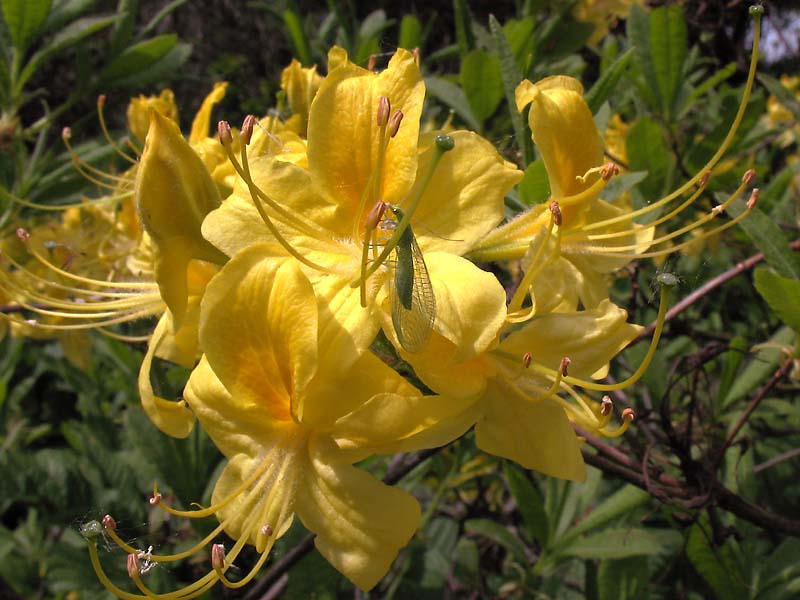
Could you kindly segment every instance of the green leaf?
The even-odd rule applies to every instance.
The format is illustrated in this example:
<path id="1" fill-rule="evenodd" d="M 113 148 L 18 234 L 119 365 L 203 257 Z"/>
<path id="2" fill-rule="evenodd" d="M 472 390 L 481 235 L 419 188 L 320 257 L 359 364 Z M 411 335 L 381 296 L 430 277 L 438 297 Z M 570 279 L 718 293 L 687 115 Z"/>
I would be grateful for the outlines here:
<path id="1" fill-rule="evenodd" d="M 568 530 L 558 543 L 560 544 L 565 540 L 572 539 L 585 532 L 601 527 L 614 520 L 629 513 L 634 509 L 647 503 L 649 496 L 646 492 L 632 485 L 626 485 L 607 498 L 586 517 L 575 526 Z"/>
<path id="2" fill-rule="evenodd" d="M 800 279 L 800 262 L 790 247 L 788 241 L 776 223 L 766 215 L 756 206 L 747 217 L 740 221 L 739 225 L 745 232 L 757 248 L 764 254 L 766 262 L 781 275 L 796 280 Z M 729 205 L 728 211 L 735 217 L 746 210 L 745 202 L 739 198 Z"/>
<path id="3" fill-rule="evenodd" d="M 81 18 L 71 23 L 58 33 L 30 59 L 20 75 L 18 85 L 22 86 L 36 71 L 42 63 L 52 55 L 79 42 L 83 39 L 115 23 L 118 16 L 95 16 Z"/>
<path id="4" fill-rule="evenodd" d="M 794 115 L 795 119 L 800 120 L 800 102 L 794 94 L 790 91 L 777 79 L 766 74 L 761 73 L 757 75 L 759 80 L 778 101 Z"/>
<path id="5" fill-rule="evenodd" d="M 164 34 L 138 43 L 126 49 L 107 66 L 102 75 L 103 80 L 107 82 L 133 75 L 150 67 L 168 53 L 179 42 L 176 34 Z"/>
<path id="6" fill-rule="evenodd" d="M 741 374 L 735 380 L 722 404 L 723 410 L 744 397 L 774 371 L 779 361 L 781 353 L 781 348 L 793 343 L 797 335 L 790 327 L 783 327 L 774 334 L 770 339 L 751 361 Z"/>
<path id="7" fill-rule="evenodd" d="M 674 163 L 673 157 L 664 139 L 660 126 L 654 121 L 647 117 L 642 117 L 633 124 L 626 135 L 626 151 L 628 158 L 628 167 L 630 171 L 647 171 L 649 176 L 637 187 L 647 200 L 652 200 L 659 197 L 666 186 Z"/>
<path id="8" fill-rule="evenodd" d="M 684 64 L 688 53 L 688 34 L 682 8 L 679 4 L 670 4 L 652 10 L 649 20 L 649 39 L 653 68 L 660 93 L 662 109 L 669 121 L 672 117 L 676 98 L 683 81 Z"/>
<path id="9" fill-rule="evenodd" d="M 690 530 L 686 547 L 686 554 L 694 567 L 713 590 L 718 598 L 729 600 L 743 599 L 748 597 L 747 588 L 745 584 L 746 580 L 734 558 L 733 551 L 729 542 L 716 548 L 710 544 L 711 532 L 706 516 L 692 526 Z"/>
<path id="10" fill-rule="evenodd" d="M 479 121 L 483 122 L 495 112 L 503 97 L 503 83 L 500 73 L 500 64 L 497 57 L 482 50 L 473 50 L 462 59 L 460 74 L 460 82 L 472 109 L 473 113 Z"/>
<path id="11" fill-rule="evenodd" d="M 601 562 L 598 572 L 598 600 L 646 600 L 649 596 L 649 561 L 647 556 L 634 556 L 623 559 L 606 559 Z"/>
<path id="12" fill-rule="evenodd" d="M 720 377 L 718 393 L 716 397 L 715 405 L 721 408 L 724 399 L 730 391 L 736 380 L 738 370 L 747 352 L 748 346 L 747 342 L 744 338 L 737 336 L 730 341 L 730 350 L 721 356 L 723 363 L 723 369 Z"/>
<path id="13" fill-rule="evenodd" d="M 5 23 L 14 46 L 20 56 L 27 50 L 29 44 L 45 23 L 51 8 L 52 0 L 1 0 L 0 5 Z"/>
<path id="14" fill-rule="evenodd" d="M 107 55 L 110 58 L 114 58 L 121 54 L 131 43 L 136 24 L 136 20 L 138 11 L 138 0 L 120 0 L 117 5 L 117 13 L 118 19 L 113 28 Z"/>
<path id="15" fill-rule="evenodd" d="M 421 48 L 423 42 L 422 37 L 422 26 L 420 21 L 414 14 L 405 14 L 401 21 L 399 35 L 399 47 L 411 50 L 417 48 Z"/>
<path id="16" fill-rule="evenodd" d="M 537 541 L 543 548 L 547 547 L 549 540 L 549 525 L 542 498 L 538 491 L 521 469 L 509 461 L 504 461 L 503 466 L 504 474 L 507 481 L 508 487 L 515 499 L 519 510 L 522 515 L 526 527 L 531 538 Z"/>
<path id="17" fill-rule="evenodd" d="M 550 187 L 548 175 L 542 159 L 538 159 L 529 165 L 525 170 L 524 176 L 519 185 L 519 191 L 521 199 L 526 205 L 530 206 L 545 202 L 550 196 Z"/>
<path id="18" fill-rule="evenodd" d="M 309 67 L 313 62 L 311 50 L 306 33 L 299 15 L 294 9 L 289 8 L 283 11 L 281 15 L 294 53 L 299 59 L 303 66 Z"/>
<path id="19" fill-rule="evenodd" d="M 522 75 L 517 65 L 512 51 L 502 27 L 494 16 L 490 14 L 489 21 L 489 27 L 495 43 L 495 49 L 500 62 L 500 71 L 506 98 L 516 139 L 522 154 L 522 165 L 527 166 L 532 160 L 533 152 L 529 133 L 522 116 L 516 106 L 515 95 L 516 88 L 522 80 Z"/>
<path id="20" fill-rule="evenodd" d="M 595 114 L 600 107 L 611 95 L 615 90 L 622 76 L 626 70 L 633 56 L 634 49 L 630 49 L 619 57 L 605 70 L 597 81 L 585 95 L 585 99 L 592 113 Z"/>
<path id="21" fill-rule="evenodd" d="M 470 519 L 465 522 L 465 531 L 472 534 L 482 535 L 507 549 L 513 555 L 517 562 L 524 565 L 528 563 L 524 546 L 520 540 L 505 527 L 489 519 Z"/>
<path id="22" fill-rule="evenodd" d="M 631 8 L 626 25 L 627 37 L 635 50 L 637 67 L 640 71 L 644 79 L 644 85 L 637 87 L 651 107 L 655 108 L 659 105 L 657 95 L 658 81 L 650 50 L 649 31 L 649 21 L 647 13 L 638 4 L 634 4 Z"/>
<path id="23" fill-rule="evenodd" d="M 289 580 L 285 593 L 280 597 L 290 600 L 305 600 L 311 598 L 318 600 L 335 600 L 338 596 L 336 591 L 343 576 L 318 552 L 311 552 L 302 558 L 289 572 Z"/>
<path id="24" fill-rule="evenodd" d="M 475 47 L 475 37 L 472 28 L 472 21 L 466 0 L 453 0 L 456 40 L 462 58 Z"/>
<path id="25" fill-rule="evenodd" d="M 537 60 L 557 61 L 575 53 L 582 48 L 595 30 L 594 24 L 586 22 L 575 21 L 565 15 L 555 22 L 538 41 L 535 52 Z"/>
<path id="26" fill-rule="evenodd" d="M 480 124 L 473 113 L 466 96 L 461 88 L 454 84 L 444 79 L 433 76 L 425 78 L 426 90 L 433 96 L 455 111 L 458 116 L 466 123 L 469 128 L 476 130 L 480 129 Z"/>
<path id="27" fill-rule="evenodd" d="M 567 546 L 559 549 L 559 554 L 581 558 L 618 559 L 634 556 L 653 555 L 661 553 L 665 550 L 658 537 L 652 535 L 644 529 L 620 528 L 611 528 L 576 540 Z"/>
<path id="28" fill-rule="evenodd" d="M 137 71 L 125 76 L 121 76 L 113 81 L 113 85 L 121 87 L 139 88 L 149 83 L 163 80 L 173 76 L 179 68 L 188 58 L 192 50 L 192 46 L 185 43 L 178 43 L 164 55 L 146 69 Z"/>
<path id="29" fill-rule="evenodd" d="M 78 18 L 92 8 L 97 2 L 97 0 L 59 0 L 53 5 L 46 21 L 43 27 L 43 32 L 49 32 L 60 28 L 66 23 Z"/>
<path id="30" fill-rule="evenodd" d="M 800 281 L 780 276 L 770 269 L 765 267 L 760 267 L 755 270 L 754 277 L 755 287 L 772 309 L 780 317 L 784 324 L 792 327 L 795 331 L 800 332 Z"/>

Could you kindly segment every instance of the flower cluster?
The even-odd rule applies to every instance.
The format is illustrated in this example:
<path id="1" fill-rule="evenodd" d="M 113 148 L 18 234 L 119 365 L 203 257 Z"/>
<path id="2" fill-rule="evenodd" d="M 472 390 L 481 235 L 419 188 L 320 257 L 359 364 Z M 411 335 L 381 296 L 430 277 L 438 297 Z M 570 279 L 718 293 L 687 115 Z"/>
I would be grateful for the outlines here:
<path id="1" fill-rule="evenodd" d="M 421 131 L 425 86 L 415 53 L 399 49 L 380 73 L 354 65 L 340 47 L 329 52 L 326 77 L 293 62 L 281 79 L 292 117 L 246 118 L 239 131 L 220 121 L 217 138 L 208 136 L 211 112 L 226 90 L 220 83 L 202 105 L 186 140 L 176 124 L 177 112 L 171 93 L 132 101 L 129 112 L 130 130 L 143 144 L 129 171 L 111 177 L 76 159 L 78 167 L 110 189 L 109 196 L 66 209 L 59 219 L 18 233 L 14 248 L 4 249 L 0 293 L 36 319 L 8 316 L 13 329 L 62 335 L 94 329 L 133 341 L 137 338 L 114 327 L 149 316 L 157 318 L 141 368 L 139 388 L 145 412 L 166 435 L 186 437 L 198 421 L 227 459 L 208 507 L 183 511 L 168 505 L 156 489 L 150 503 L 180 518 L 216 517 L 220 525 L 195 547 L 174 556 L 140 552 L 118 536 L 110 516 L 95 533 L 110 536 L 128 553 L 128 573 L 144 597 L 158 597 L 142 579 L 152 564 L 183 559 L 211 544 L 223 531 L 237 542 L 229 549 L 213 543 L 208 574 L 169 598 L 197 597 L 217 583 L 240 588 L 253 578 L 296 516 L 316 537 L 317 550 L 337 569 L 364 591 L 376 585 L 419 526 L 420 506 L 409 493 L 382 483 L 354 464 L 372 456 L 443 446 L 473 428 L 478 448 L 555 477 L 579 481 L 586 478 L 579 431 L 609 438 L 623 434 L 635 416 L 630 408 L 615 414 L 608 392 L 630 385 L 645 372 L 657 344 L 667 303 L 662 295 L 658 324 L 645 359 L 625 382 L 606 383 L 610 361 L 642 332 L 609 297 L 611 275 L 635 259 L 661 256 L 732 226 L 747 214 L 712 224 L 753 182 L 749 171 L 727 201 L 701 217 L 685 218 L 732 139 L 748 97 L 726 141 L 702 171 L 669 195 L 636 211 L 600 199 L 600 192 L 619 172 L 605 159 L 603 142 L 577 80 L 563 76 L 521 82 L 515 93 L 519 110 L 528 110 L 530 130 L 549 176 L 550 200 L 506 221 L 504 199 L 524 174 L 473 131 Z M 181 399 L 159 397 L 150 382 L 155 357 L 192 368 Z M 377 337 L 385 338 L 417 377 L 411 382 L 370 351 Z M 516 290 L 509 294 L 485 263 L 512 261 L 522 267 Z M 233 578 L 231 567 L 248 543 L 261 555 L 251 571 Z M 105 576 L 94 540 L 89 540 L 93 565 L 104 584 L 123 599 L 143 597 L 123 590 Z"/>

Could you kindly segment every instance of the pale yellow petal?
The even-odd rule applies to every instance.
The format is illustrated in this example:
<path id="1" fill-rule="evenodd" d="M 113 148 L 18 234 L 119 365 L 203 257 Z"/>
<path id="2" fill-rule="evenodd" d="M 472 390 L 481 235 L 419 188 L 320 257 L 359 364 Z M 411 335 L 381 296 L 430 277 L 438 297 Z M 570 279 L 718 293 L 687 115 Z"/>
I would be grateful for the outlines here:
<path id="1" fill-rule="evenodd" d="M 295 261 L 271 258 L 262 246 L 254 246 L 237 254 L 208 285 L 201 307 L 200 341 L 210 365 L 237 403 L 260 405 L 266 413 L 278 420 L 290 419 L 291 402 L 299 402 L 308 383 L 315 373 L 317 362 L 317 304 L 312 287 Z"/>
<path id="2" fill-rule="evenodd" d="M 587 475 L 577 438 L 563 409 L 552 400 L 542 400 L 538 402 L 530 402 L 520 399 L 494 381 L 487 389 L 487 393 L 481 401 L 482 415 L 476 425 L 476 445 L 488 453 L 513 460 L 525 468 L 533 469 L 550 476 L 582 482 Z"/>
<path id="3" fill-rule="evenodd" d="M 212 90 L 203 101 L 193 121 L 190 132 L 189 139 L 190 144 L 198 143 L 209 137 L 211 118 L 211 114 L 214 107 L 217 104 L 224 98 L 228 84 L 227 82 L 216 82 Z"/>
<path id="4" fill-rule="evenodd" d="M 386 573 L 400 549 L 409 542 L 419 523 L 420 507 L 416 500 L 405 492 L 381 483 L 368 474 L 352 466 L 331 461 L 329 455 L 335 451 L 329 441 L 321 440 L 310 448 L 312 469 L 307 471 L 296 496 L 296 513 L 306 527 L 317 535 L 315 542 L 317 549 L 329 562 L 362 590 L 368 590 L 375 586 Z"/>

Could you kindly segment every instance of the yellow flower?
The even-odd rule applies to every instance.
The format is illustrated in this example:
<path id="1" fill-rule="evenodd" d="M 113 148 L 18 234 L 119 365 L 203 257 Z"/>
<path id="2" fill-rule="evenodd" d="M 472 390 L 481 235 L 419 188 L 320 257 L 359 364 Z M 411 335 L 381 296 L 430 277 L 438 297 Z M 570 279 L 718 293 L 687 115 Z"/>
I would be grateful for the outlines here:
<path id="1" fill-rule="evenodd" d="M 512 459 L 523 466 L 560 478 L 582 480 L 585 472 L 578 441 L 570 422 L 598 435 L 617 436 L 627 428 L 627 419 L 621 428 L 610 427 L 611 412 L 601 404 L 586 398 L 573 389 L 576 385 L 590 389 L 612 389 L 595 385 L 584 378 L 598 379 L 606 375 L 608 362 L 638 334 L 640 327 L 626 323 L 626 312 L 605 299 L 591 310 L 538 314 L 521 327 L 505 324 L 505 291 L 489 273 L 476 286 L 472 280 L 459 278 L 458 265 L 442 265 L 450 274 L 446 298 L 461 298 L 458 311 L 440 310 L 440 325 L 425 348 L 418 354 L 400 353 L 423 383 L 435 392 L 467 401 L 467 408 L 458 417 L 475 423 L 477 445 L 486 452 Z M 568 377 L 560 371 L 565 357 L 571 360 Z M 454 343 L 439 331 L 460 342 Z"/>
<path id="2" fill-rule="evenodd" d="M 175 103 L 174 93 L 170 89 L 165 89 L 157 96 L 147 96 L 141 95 L 137 98 L 132 98 L 129 104 L 127 111 L 128 129 L 139 141 L 144 142 L 150 125 L 150 118 L 149 114 L 151 110 L 159 113 L 178 124 L 179 122 L 178 106 Z"/>
<path id="3" fill-rule="evenodd" d="M 384 576 L 394 558 L 415 532 L 421 514 L 418 504 L 410 495 L 381 483 L 351 465 L 377 452 L 412 449 L 445 441 L 427 436 L 425 429 L 463 410 L 463 401 L 423 395 L 366 349 L 370 341 L 350 314 L 355 308 L 335 302 L 342 288 L 328 288 L 319 299 L 296 261 L 271 258 L 268 246 L 256 245 L 233 258 L 208 285 L 201 309 L 200 341 L 206 354 L 191 375 L 185 399 L 228 461 L 215 487 L 211 507 L 195 511 L 180 511 L 161 505 L 175 515 L 199 517 L 215 514 L 221 523 L 210 538 L 224 531 L 237 541 L 222 560 L 217 549 L 211 572 L 179 593 L 201 592 L 217 580 L 236 588 L 250 581 L 264 562 L 275 540 L 286 532 L 295 514 L 316 536 L 316 546 L 330 563 L 363 590 L 370 589 Z M 245 545 L 252 544 L 261 555 L 253 569 L 234 584 L 225 574 Z"/>
<path id="4" fill-rule="evenodd" d="M 572 311 L 580 304 L 591 309 L 607 298 L 607 275 L 634 259 L 661 256 L 677 251 L 730 227 L 747 215 L 757 196 L 755 192 L 746 212 L 715 228 L 699 229 L 715 218 L 752 183 L 754 173 L 746 172 L 740 186 L 720 206 L 682 226 L 675 226 L 676 217 L 692 204 L 705 190 L 712 168 L 717 165 L 733 137 L 746 105 L 755 72 L 754 60 L 739 113 L 726 140 L 704 169 L 675 191 L 635 212 L 600 200 L 599 193 L 618 169 L 612 164 L 603 165 L 603 142 L 582 94 L 583 88 L 578 80 L 563 76 L 549 77 L 535 84 L 524 80 L 515 92 L 519 110 L 529 105 L 529 122 L 534 142 L 540 150 L 548 175 L 552 197 L 550 203 L 537 205 L 490 233 L 468 255 L 475 260 L 503 260 L 524 258 L 525 277 L 509 307 L 511 316 L 520 311 L 526 294 L 530 294 L 536 311 L 553 310 Z M 656 228 L 663 224 L 673 227 L 672 231 L 656 237 Z M 641 225 L 634 220 L 652 213 L 659 217 Z M 675 209 L 666 207 L 684 196 L 688 196 Z M 687 234 L 695 230 L 703 232 L 689 240 Z M 544 261 L 537 258 L 544 250 L 549 259 Z M 672 241 L 684 236 L 684 240 L 677 244 Z"/>
<path id="5" fill-rule="evenodd" d="M 522 173 L 501 158 L 491 144 L 470 131 L 453 132 L 454 149 L 446 153 L 437 143 L 435 134 L 419 135 L 419 122 L 424 94 L 424 83 L 412 53 L 399 49 L 383 72 L 376 74 L 350 63 L 344 51 L 335 47 L 329 54 L 329 75 L 323 80 L 310 109 L 308 130 L 308 168 L 274 158 L 247 160 L 246 151 L 238 167 L 244 179 L 220 208 L 209 215 L 203 225 L 203 235 L 229 256 L 266 239 L 276 239 L 275 254 L 291 254 L 305 265 L 307 275 L 315 282 L 331 277 L 359 287 L 348 301 L 362 304 L 365 326 L 374 334 L 380 323 L 391 337 L 394 333 L 390 313 L 389 287 L 393 270 L 386 257 L 399 238 L 405 221 L 386 224 L 396 228 L 391 238 L 375 216 L 375 207 L 387 204 L 403 209 L 431 272 L 442 273 L 435 264 L 443 256 L 464 254 L 502 219 L 504 194 L 521 178 Z M 479 279 L 481 270 L 461 258 L 464 271 Z M 431 279 L 438 303 L 443 277 Z"/>
<path id="6" fill-rule="evenodd" d="M 602 40 L 608 33 L 610 27 L 620 18 L 627 18 L 632 6 L 636 4 L 643 4 L 642 0 L 579 0 L 573 9 L 573 15 L 577 20 L 591 23 L 595 25 L 595 30 L 587 41 L 587 45 L 593 46 Z"/>

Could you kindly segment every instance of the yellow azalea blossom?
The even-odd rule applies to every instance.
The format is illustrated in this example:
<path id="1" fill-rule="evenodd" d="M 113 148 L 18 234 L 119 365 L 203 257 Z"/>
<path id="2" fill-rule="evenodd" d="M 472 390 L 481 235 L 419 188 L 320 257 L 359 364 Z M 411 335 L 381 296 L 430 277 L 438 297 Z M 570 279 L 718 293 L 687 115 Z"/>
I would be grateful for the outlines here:
<path id="1" fill-rule="evenodd" d="M 203 236 L 229 256 L 263 240 L 276 239 L 276 253 L 296 256 L 314 283 L 330 277 L 349 283 L 353 292 L 350 302 L 362 304 L 370 333 L 374 334 L 381 322 L 387 332 L 392 330 L 388 284 L 394 271 L 385 254 L 391 249 L 384 244 L 397 241 L 402 223 L 388 223 L 384 212 L 384 223 L 375 215 L 375 206 L 395 205 L 403 210 L 423 252 L 429 271 L 443 273 L 435 264 L 442 256 L 464 254 L 502 219 L 504 194 L 521 179 L 522 173 L 501 158 L 489 142 L 468 131 L 452 132 L 453 149 L 445 153 L 432 134 L 419 135 L 419 121 L 425 91 L 423 80 L 412 53 L 399 49 L 383 72 L 376 74 L 350 63 L 343 49 L 335 48 L 329 53 L 329 73 L 321 84 L 308 114 L 308 168 L 269 157 L 249 161 L 244 151 L 241 162 L 231 154 L 243 178 L 229 198 L 203 222 Z M 459 257 L 465 274 L 479 280 L 482 271 Z M 447 275 L 431 278 L 437 301 Z M 396 228 L 393 237 L 384 225 Z"/>
<path id="2" fill-rule="evenodd" d="M 401 356 L 411 364 L 420 380 L 435 392 L 468 400 L 468 406 L 459 417 L 475 423 L 477 445 L 487 452 L 514 460 L 523 466 L 560 478 L 582 480 L 586 472 L 571 422 L 599 435 L 617 436 L 627 427 L 628 421 L 616 429 L 610 426 L 611 413 L 600 404 L 579 394 L 573 386 L 595 389 L 586 378 L 597 379 L 606 376 L 608 362 L 636 337 L 641 327 L 626 323 L 626 312 L 605 299 L 592 310 L 538 314 L 522 326 L 504 325 L 506 317 L 505 292 L 497 280 L 487 273 L 477 286 L 471 279 L 459 277 L 457 263 L 440 265 L 449 273 L 446 298 L 460 298 L 458 310 L 448 310 L 449 303 L 441 301 L 440 326 L 422 352 L 415 354 L 401 352 Z M 564 357 L 571 360 L 568 377 L 559 372 Z M 449 332 L 449 338 L 439 332 Z"/>
<path id="3" fill-rule="evenodd" d="M 644 4 L 642 0 L 579 0 L 574 6 L 572 13 L 575 19 L 585 22 L 590 22 L 595 26 L 595 30 L 587 41 L 587 45 L 594 46 L 607 35 L 610 27 L 614 25 L 617 19 L 627 18 L 632 6 Z"/>
<path id="4" fill-rule="evenodd" d="M 200 339 L 205 355 L 190 377 L 185 400 L 228 461 L 214 489 L 210 508 L 181 512 L 163 504 L 157 492 L 153 500 L 174 515 L 196 517 L 215 515 L 221 523 L 200 547 L 224 531 L 237 542 L 223 554 L 218 546 L 212 552 L 212 569 L 205 577 L 175 593 L 185 599 L 199 595 L 220 579 L 227 586 L 240 587 L 252 579 L 266 559 L 276 539 L 287 531 L 295 514 L 316 536 L 316 546 L 326 559 L 361 589 L 369 590 L 385 575 L 392 561 L 416 530 L 420 516 L 419 504 L 409 495 L 380 482 L 351 465 L 375 453 L 445 442 L 424 435 L 426 428 L 463 410 L 463 401 L 423 395 L 366 349 L 371 340 L 364 337 L 358 315 L 349 315 L 356 307 L 338 302 L 342 288 L 318 286 L 323 295 L 319 299 L 296 261 L 271 258 L 269 246 L 256 245 L 234 256 L 208 285 L 201 308 Z M 261 555 L 253 569 L 234 582 L 228 579 L 228 570 L 246 544 L 252 544 Z M 100 568 L 96 550 L 92 548 L 94 564 L 107 587 L 122 598 L 134 598 L 109 582 Z M 131 574 L 141 592 L 149 593 L 136 568 Z M 152 561 L 176 560 L 169 556 L 151 556 Z M 195 553 L 199 546 L 177 556 Z M 127 552 L 137 552 L 120 541 Z"/>
<path id="5" fill-rule="evenodd" d="M 547 310 L 572 311 L 580 304 L 591 309 L 607 297 L 606 275 L 636 258 L 659 257 L 685 248 L 732 226 L 747 215 L 758 199 L 754 189 L 745 212 L 717 227 L 704 228 L 749 187 L 755 175 L 751 170 L 743 176 L 741 185 L 719 206 L 686 225 L 675 227 L 676 217 L 691 205 L 704 192 L 713 168 L 717 165 L 729 146 L 743 117 L 755 75 L 758 40 L 756 36 L 747 82 L 739 110 L 723 143 L 702 170 L 675 191 L 635 211 L 600 200 L 599 193 L 618 169 L 612 164 L 603 165 L 603 142 L 584 99 L 582 85 L 575 79 L 564 76 L 549 77 L 535 84 L 524 80 L 515 91 L 519 110 L 529 106 L 529 119 L 533 140 L 539 149 L 549 178 L 552 197 L 550 203 L 537 205 L 489 234 L 468 255 L 475 260 L 503 260 L 525 258 L 525 275 L 519 291 L 508 307 L 511 317 L 520 312 L 526 294 L 530 294 L 536 311 L 543 310 L 539 296 L 549 296 Z M 540 249 L 548 248 L 549 261 L 534 260 Z M 675 228 L 656 237 L 657 227 L 664 224 Z M 638 224 L 635 219 L 650 216 L 650 222 Z M 702 231 L 699 235 L 689 236 L 692 231 Z"/>

